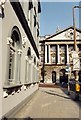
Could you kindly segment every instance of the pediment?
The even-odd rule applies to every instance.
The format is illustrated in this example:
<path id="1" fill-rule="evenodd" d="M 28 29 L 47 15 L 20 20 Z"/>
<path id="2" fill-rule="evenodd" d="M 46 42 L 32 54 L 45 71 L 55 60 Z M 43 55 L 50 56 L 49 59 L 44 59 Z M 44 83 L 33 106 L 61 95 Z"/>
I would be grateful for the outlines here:
<path id="1" fill-rule="evenodd" d="M 74 29 L 75 28 L 71 27 L 69 28 L 68 28 L 64 30 L 54 34 L 55 35 L 52 35 L 45 39 L 48 40 L 73 40 L 74 38 Z M 81 39 L 81 30 L 80 32 L 77 28 L 76 30 L 76 39 L 79 39 L 77 40 Z"/>

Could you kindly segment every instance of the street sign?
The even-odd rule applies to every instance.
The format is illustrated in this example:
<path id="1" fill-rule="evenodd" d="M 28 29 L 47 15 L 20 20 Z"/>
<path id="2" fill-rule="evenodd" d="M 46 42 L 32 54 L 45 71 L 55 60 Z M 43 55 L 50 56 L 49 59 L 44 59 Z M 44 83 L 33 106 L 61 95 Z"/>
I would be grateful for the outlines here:
<path id="1" fill-rule="evenodd" d="M 72 53 L 73 63 L 73 71 L 80 70 L 80 61 L 79 56 L 77 51 L 73 51 Z"/>
<path id="2" fill-rule="evenodd" d="M 78 58 L 74 58 L 73 61 L 73 71 L 78 70 L 80 70 L 80 59 Z"/>

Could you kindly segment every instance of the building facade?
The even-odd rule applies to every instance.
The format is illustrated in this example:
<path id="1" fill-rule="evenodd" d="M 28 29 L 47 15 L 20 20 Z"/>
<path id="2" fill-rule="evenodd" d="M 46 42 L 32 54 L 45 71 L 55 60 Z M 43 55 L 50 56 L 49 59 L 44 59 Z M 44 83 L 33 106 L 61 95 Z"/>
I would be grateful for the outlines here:
<path id="1" fill-rule="evenodd" d="M 40 70 L 43 69 L 44 69 L 44 82 L 46 83 L 50 83 L 61 82 L 59 83 L 66 82 L 67 84 L 68 80 L 68 75 L 66 73 L 66 68 L 69 67 L 69 72 L 71 72 L 70 75 L 70 79 L 74 79 L 74 73 L 73 60 L 74 44 L 74 28 L 72 26 L 67 28 L 63 30 L 59 30 L 53 35 L 46 36 L 42 37 L 41 35 L 40 48 Z M 77 67 L 79 67 L 79 71 L 80 71 L 81 52 L 81 31 L 80 29 L 76 29 L 77 49 L 77 54 L 79 54 L 79 64 L 78 62 L 79 66 Z M 81 79 L 80 74 L 81 74 L 80 72 L 78 73 L 79 75 L 79 79 Z M 41 81 L 43 79 L 41 75 L 40 77 Z M 42 73 L 41 71 L 40 73 Z"/>
<path id="2" fill-rule="evenodd" d="M 0 1 L 0 23 L 1 27 L 0 36 L 1 53 L 1 59 L 2 61 L 0 62 L 1 68 L 2 68 L 0 72 L 1 76 L 0 79 L 2 87 L 1 88 L 1 106 L 2 106 L 0 110 L 0 118 L 4 116 L 9 117 L 13 117 L 14 110 L 16 112 L 21 105 L 26 103 L 25 102 L 29 99 L 27 98 L 32 95 L 38 88 L 39 78 L 39 55 L 38 51 L 39 43 L 39 27 L 40 27 L 39 23 L 39 19 L 41 10 L 40 1 L 38 0 L 33 1 L 33 0 L 25 2 L 18 1 L 15 0 L 14 2 L 5 0 L 4 2 L 2 1 Z"/>

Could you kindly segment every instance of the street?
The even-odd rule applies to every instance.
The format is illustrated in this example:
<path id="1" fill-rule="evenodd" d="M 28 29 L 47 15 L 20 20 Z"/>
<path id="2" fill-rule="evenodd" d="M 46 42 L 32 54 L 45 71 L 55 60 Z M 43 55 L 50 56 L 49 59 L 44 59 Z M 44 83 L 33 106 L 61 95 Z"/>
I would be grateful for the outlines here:
<path id="1" fill-rule="evenodd" d="M 70 118 L 72 120 L 72 118 L 78 118 L 75 120 L 80 120 L 78 119 L 80 116 L 80 106 L 79 102 L 81 101 L 77 102 L 76 102 L 70 98 L 67 94 L 65 94 L 61 88 L 50 88 L 40 87 L 39 89 L 34 96 L 25 106 L 26 107 L 24 107 L 13 117 L 18 118 L 29 118 L 27 117 L 32 118 Z"/>

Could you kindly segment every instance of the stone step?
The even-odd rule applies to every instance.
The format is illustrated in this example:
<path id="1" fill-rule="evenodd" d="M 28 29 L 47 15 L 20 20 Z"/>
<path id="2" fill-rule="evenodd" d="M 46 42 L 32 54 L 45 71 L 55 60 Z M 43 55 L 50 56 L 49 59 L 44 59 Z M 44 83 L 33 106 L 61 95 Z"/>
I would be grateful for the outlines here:
<path id="1" fill-rule="evenodd" d="M 59 84 L 49 83 L 41 83 L 40 82 L 39 87 L 49 87 L 56 88 L 60 88 L 60 85 Z"/>

